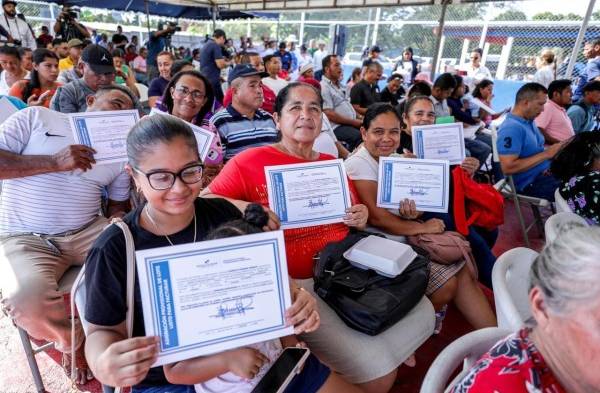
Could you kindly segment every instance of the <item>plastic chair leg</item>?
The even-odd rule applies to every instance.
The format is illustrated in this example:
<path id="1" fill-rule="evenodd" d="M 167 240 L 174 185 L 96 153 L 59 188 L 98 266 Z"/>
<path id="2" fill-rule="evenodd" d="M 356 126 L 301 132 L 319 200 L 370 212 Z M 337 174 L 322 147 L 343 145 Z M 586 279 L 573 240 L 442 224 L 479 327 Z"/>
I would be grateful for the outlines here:
<path id="1" fill-rule="evenodd" d="M 34 350 L 33 350 L 28 333 L 23 329 L 17 326 L 17 328 L 29 365 L 33 380 L 36 387 L 38 393 L 44 393 L 45 391 L 44 385 L 35 356 Z"/>

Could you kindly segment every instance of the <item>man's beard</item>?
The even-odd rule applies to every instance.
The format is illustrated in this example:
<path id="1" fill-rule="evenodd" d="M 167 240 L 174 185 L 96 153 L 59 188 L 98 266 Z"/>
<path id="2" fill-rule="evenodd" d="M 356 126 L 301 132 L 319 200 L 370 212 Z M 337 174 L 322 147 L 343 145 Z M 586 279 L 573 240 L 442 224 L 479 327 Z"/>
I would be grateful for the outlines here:
<path id="1" fill-rule="evenodd" d="M 8 17 L 13 18 L 16 16 L 16 11 L 7 12 L 6 9 L 4 12 Z"/>

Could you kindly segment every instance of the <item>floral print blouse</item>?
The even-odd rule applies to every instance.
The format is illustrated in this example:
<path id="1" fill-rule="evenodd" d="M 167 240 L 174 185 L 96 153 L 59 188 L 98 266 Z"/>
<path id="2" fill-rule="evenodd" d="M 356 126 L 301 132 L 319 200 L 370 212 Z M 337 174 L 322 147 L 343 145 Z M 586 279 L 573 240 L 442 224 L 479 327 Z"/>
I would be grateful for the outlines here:
<path id="1" fill-rule="evenodd" d="M 596 225 L 600 225 L 600 171 L 592 171 L 584 175 L 572 177 L 569 181 L 563 184 L 559 189 L 559 193 L 566 201 L 572 211 L 587 220 L 589 224 Z"/>

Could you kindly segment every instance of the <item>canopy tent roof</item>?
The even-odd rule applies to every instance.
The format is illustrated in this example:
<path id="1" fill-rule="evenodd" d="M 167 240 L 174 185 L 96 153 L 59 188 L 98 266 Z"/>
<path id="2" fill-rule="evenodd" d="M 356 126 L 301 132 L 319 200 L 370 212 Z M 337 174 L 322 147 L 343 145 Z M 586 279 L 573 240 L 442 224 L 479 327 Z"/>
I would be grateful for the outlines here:
<path id="1" fill-rule="evenodd" d="M 104 0 L 101 2 L 90 0 L 45 0 L 62 5 L 66 5 L 95 8 L 101 8 L 122 11 L 147 12 L 152 15 L 163 16 L 171 18 L 181 18 L 199 20 L 209 20 L 213 19 L 214 5 L 198 2 L 186 4 L 175 1 L 157 1 L 151 0 L 147 1 L 148 5 L 148 10 L 146 10 L 146 1 L 142 0 Z M 223 20 L 228 19 L 245 19 L 257 17 L 275 18 L 279 17 L 277 13 L 264 13 L 258 12 L 254 13 L 246 12 L 241 12 L 237 10 L 223 9 L 219 7 L 217 14 L 217 19 Z"/>
<path id="2" fill-rule="evenodd" d="M 398 6 L 430 5 L 435 4 L 440 4 L 444 0 L 156 0 L 165 3 L 192 6 L 196 6 L 211 7 L 216 6 L 223 9 L 242 11 L 283 11 L 298 10 L 302 11 L 320 9 L 333 9 L 346 8 L 369 7 Z M 500 1 L 502 0 L 447 0 L 456 4 L 461 3 Z"/>

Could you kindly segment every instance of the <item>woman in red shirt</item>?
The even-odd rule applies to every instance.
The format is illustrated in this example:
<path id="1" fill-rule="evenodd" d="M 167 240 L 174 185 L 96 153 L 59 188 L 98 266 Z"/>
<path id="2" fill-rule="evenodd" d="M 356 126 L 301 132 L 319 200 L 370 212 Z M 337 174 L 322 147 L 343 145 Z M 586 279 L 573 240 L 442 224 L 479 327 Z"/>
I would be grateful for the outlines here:
<path id="1" fill-rule="evenodd" d="M 204 192 L 204 196 L 211 194 L 228 198 L 242 210 L 250 203 L 258 203 L 268 207 L 268 195 L 264 167 L 269 166 L 331 160 L 331 156 L 313 151 L 313 143 L 320 133 L 322 120 L 322 98 L 313 86 L 302 83 L 291 83 L 279 93 L 275 105 L 274 119 L 281 134 L 281 142 L 274 145 L 249 149 L 232 158 Z M 376 336 L 369 336 L 347 327 L 329 306 L 318 298 L 321 326 L 317 331 L 300 336 L 317 356 L 351 383 L 358 384 L 366 392 L 387 392 L 393 385 L 398 367 L 410 354 L 400 338 L 407 334 L 406 327 L 400 322 Z M 356 192 L 349 181 L 352 204 L 344 223 L 340 223 L 284 230 L 289 274 L 306 290 L 312 292 L 313 259 L 327 243 L 341 240 L 349 233 L 349 227 L 364 228 L 368 217 L 368 211 L 365 205 L 359 203 Z M 273 213 L 269 227 L 275 230 L 278 226 L 277 219 Z"/>
<path id="2" fill-rule="evenodd" d="M 555 241 L 547 245 L 532 265 L 530 274 L 531 286 L 529 300 L 532 317 L 523 329 L 498 342 L 490 351 L 482 356 L 460 382 L 452 388 L 451 393 L 485 393 L 489 392 L 508 393 L 583 393 L 600 391 L 600 357 L 600 287 L 598 283 L 600 276 L 600 227 L 580 227 L 564 228 Z"/>

